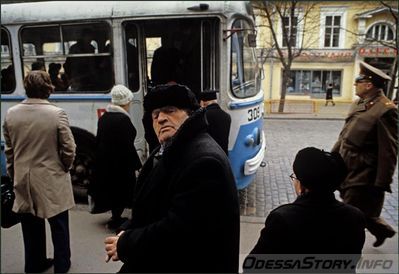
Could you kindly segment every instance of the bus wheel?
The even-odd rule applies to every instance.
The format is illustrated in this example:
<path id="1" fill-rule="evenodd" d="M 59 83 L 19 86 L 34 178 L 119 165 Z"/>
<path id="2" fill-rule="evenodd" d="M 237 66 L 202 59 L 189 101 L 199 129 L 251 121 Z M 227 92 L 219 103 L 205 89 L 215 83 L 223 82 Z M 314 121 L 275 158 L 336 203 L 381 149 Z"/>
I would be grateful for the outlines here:
<path id="1" fill-rule="evenodd" d="M 71 127 L 77 147 L 75 159 L 72 168 L 70 172 L 72 181 L 74 197 L 75 197 L 76 201 L 83 202 L 87 202 L 87 194 L 88 188 L 92 179 L 92 173 L 95 155 L 94 153 L 95 149 L 95 137 L 90 133 L 86 131 L 79 129 L 72 129 Z"/>

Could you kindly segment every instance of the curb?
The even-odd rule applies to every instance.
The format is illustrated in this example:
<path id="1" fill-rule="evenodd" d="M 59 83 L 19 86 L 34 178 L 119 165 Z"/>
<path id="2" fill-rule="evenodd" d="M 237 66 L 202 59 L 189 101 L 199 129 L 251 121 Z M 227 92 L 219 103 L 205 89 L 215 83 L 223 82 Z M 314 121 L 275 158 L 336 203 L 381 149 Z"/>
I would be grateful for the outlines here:
<path id="1" fill-rule="evenodd" d="M 341 118 L 321 117 L 265 117 L 262 119 L 267 120 L 325 120 L 340 121 L 345 120 L 345 118 Z"/>

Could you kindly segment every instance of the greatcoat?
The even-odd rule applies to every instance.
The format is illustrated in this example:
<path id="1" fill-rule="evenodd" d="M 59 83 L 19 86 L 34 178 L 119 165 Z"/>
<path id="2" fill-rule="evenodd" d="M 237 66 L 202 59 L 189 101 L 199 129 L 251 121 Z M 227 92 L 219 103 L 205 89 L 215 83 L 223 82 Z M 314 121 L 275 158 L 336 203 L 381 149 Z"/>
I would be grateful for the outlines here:
<path id="1" fill-rule="evenodd" d="M 398 122 L 398 115 L 396 106 L 380 91 L 376 96 L 365 101 L 356 101 L 353 105 L 338 139 L 332 150 L 341 154 L 348 168 L 348 175 L 340 187 L 343 190 L 356 186 L 369 186 L 378 187 L 388 192 L 392 192 L 390 186 L 395 169 L 397 160 L 398 138 L 397 128 Z"/>
<path id="2" fill-rule="evenodd" d="M 29 213 L 41 218 L 49 218 L 71 208 L 75 205 L 73 196 L 72 185 L 69 171 L 74 161 L 76 146 L 69 125 L 68 119 L 64 110 L 43 99 L 28 98 L 19 104 L 10 108 L 6 115 L 3 127 L 6 148 L 5 152 L 7 160 L 7 172 L 14 181 L 15 198 L 13 211 L 19 213 Z"/>

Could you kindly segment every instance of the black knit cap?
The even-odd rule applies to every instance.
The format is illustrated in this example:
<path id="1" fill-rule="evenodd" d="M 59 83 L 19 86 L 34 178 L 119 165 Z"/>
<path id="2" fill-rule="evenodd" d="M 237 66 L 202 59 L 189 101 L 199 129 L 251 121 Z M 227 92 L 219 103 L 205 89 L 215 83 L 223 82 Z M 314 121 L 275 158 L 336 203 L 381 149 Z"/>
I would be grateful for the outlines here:
<path id="1" fill-rule="evenodd" d="M 176 84 L 168 84 L 166 85 L 159 85 L 155 87 L 145 96 L 143 105 L 146 112 L 151 112 L 156 109 L 167 106 L 172 106 L 176 107 L 180 109 L 186 109 L 194 111 L 200 107 L 196 98 L 194 94 L 187 86 Z"/>
<path id="2" fill-rule="evenodd" d="M 311 191 L 327 192 L 331 192 L 335 191 L 347 175 L 347 168 L 344 161 L 340 155 L 341 154 L 335 152 L 331 153 L 312 147 L 308 147 L 299 151 L 296 156 L 294 161 L 293 168 L 296 176 L 300 181 L 302 185 Z"/>

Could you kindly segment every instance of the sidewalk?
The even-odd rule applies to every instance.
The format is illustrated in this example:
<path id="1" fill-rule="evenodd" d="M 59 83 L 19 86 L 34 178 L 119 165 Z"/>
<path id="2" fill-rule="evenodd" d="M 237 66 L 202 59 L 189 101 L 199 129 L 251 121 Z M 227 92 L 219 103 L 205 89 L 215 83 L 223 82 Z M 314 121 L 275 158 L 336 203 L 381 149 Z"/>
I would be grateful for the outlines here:
<path id="1" fill-rule="evenodd" d="M 70 211 L 70 231 L 71 235 L 72 265 L 69 273 L 116 273 L 121 267 L 121 262 L 113 262 L 105 263 L 104 239 L 112 233 L 105 228 L 105 224 L 110 217 L 110 213 L 93 215 L 87 212 L 85 206 L 79 205 L 79 207 Z M 21 228 L 19 224 L 9 229 L 1 229 L 1 273 L 23 273 L 23 246 Z M 240 272 L 242 263 L 246 256 L 251 250 L 257 241 L 260 231 L 263 227 L 265 218 L 249 217 L 241 216 L 240 257 Z M 372 247 L 373 237 L 367 233 L 367 237 L 363 254 L 378 254 L 382 256 L 385 254 L 397 254 L 398 246 L 398 236 L 387 240 L 382 247 L 377 249 Z M 52 247 L 50 237 L 49 228 L 47 224 L 47 252 L 49 257 L 52 257 Z M 46 273 L 52 273 L 53 269 L 49 269 Z M 123 215 L 128 215 L 127 211 Z"/>
<path id="2" fill-rule="evenodd" d="M 307 101 L 291 100 L 287 100 L 283 113 L 278 113 L 276 104 L 271 105 L 267 101 L 265 104 L 265 110 L 264 119 L 314 119 L 337 120 L 341 120 L 345 119 L 348 113 L 351 103 L 352 102 L 335 102 L 335 106 L 332 106 L 330 102 L 328 106 L 325 106 L 325 101 Z"/>

